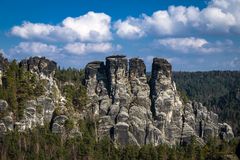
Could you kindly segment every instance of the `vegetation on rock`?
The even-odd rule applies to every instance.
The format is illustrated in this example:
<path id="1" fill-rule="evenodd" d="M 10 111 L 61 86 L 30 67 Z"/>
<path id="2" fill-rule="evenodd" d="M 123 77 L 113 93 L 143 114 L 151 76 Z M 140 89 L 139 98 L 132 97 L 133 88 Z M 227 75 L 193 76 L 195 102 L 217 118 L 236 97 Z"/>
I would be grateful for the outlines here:
<path id="1" fill-rule="evenodd" d="M 222 122 L 224 121 L 228 123 L 232 126 L 235 135 L 240 136 L 240 71 L 212 71 L 210 72 L 173 72 L 173 78 L 179 90 L 190 99 L 201 102 L 211 110 L 218 114 L 219 118 Z"/>
<path id="2" fill-rule="evenodd" d="M 74 68 L 62 69 L 58 68 L 58 69 L 55 74 L 55 78 L 56 78 L 58 82 L 58 86 L 60 86 L 61 91 L 66 98 L 67 100 L 68 105 L 74 106 L 74 107 L 80 111 L 83 109 L 87 102 L 87 98 L 86 87 L 82 84 L 84 84 L 84 71 L 82 70 L 72 69 Z"/>
<path id="3" fill-rule="evenodd" d="M 42 81 L 38 80 L 38 79 L 35 74 L 25 70 L 21 67 L 20 68 L 18 64 L 15 60 L 11 62 L 10 62 L 8 67 L 2 78 L 3 82 L 2 86 L 0 86 L 0 99 L 6 100 L 8 102 L 9 106 L 9 111 L 13 112 L 15 114 L 15 118 L 18 120 L 22 118 L 23 113 L 23 109 L 25 104 L 27 100 L 30 100 L 40 96 L 44 93 L 44 86 Z"/>
<path id="4" fill-rule="evenodd" d="M 195 159 L 199 160 L 208 159 L 236 159 L 239 154 L 240 143 L 239 139 L 233 139 L 230 141 L 224 141 L 216 138 L 210 139 L 205 145 L 201 146 L 197 143 L 193 136 L 190 144 L 172 146 L 165 144 L 160 144 L 156 146 L 152 144 L 145 144 L 140 147 L 131 144 L 127 145 L 117 146 L 113 140 L 105 136 L 100 138 L 96 133 L 96 120 L 86 117 L 75 122 L 74 116 L 70 117 L 63 123 L 68 134 L 61 134 L 51 133 L 50 124 L 46 124 L 29 129 L 24 132 L 8 132 L 0 136 L 0 160 L 13 159 L 77 159 L 124 160 L 176 160 Z M 198 81 L 194 77 L 196 76 L 188 73 L 173 74 L 177 84 L 182 100 L 186 103 L 188 99 L 199 100 L 212 106 L 219 113 L 222 120 L 233 122 L 237 122 L 235 128 L 239 130 L 239 113 L 238 108 L 240 93 L 235 87 L 239 85 L 239 72 L 226 73 L 222 80 L 213 77 L 222 73 L 209 73 L 209 77 L 203 72 Z M 37 75 L 20 67 L 16 61 L 11 61 L 5 71 L 3 77 L 3 84 L 0 88 L 0 99 L 6 100 L 9 105 L 8 110 L 13 113 L 16 121 L 20 120 L 23 113 L 25 103 L 29 100 L 35 99 L 44 94 L 45 90 L 46 82 L 38 78 Z M 84 71 L 70 68 L 68 69 L 62 69 L 58 68 L 55 74 L 55 78 L 62 93 L 67 101 L 66 107 L 74 108 L 77 112 L 81 113 L 85 108 L 88 100 L 86 87 L 84 85 Z M 56 107 L 53 114 L 53 118 L 64 114 L 60 107 Z M 77 125 L 81 133 L 74 136 L 69 132 Z M 36 108 L 37 113 L 41 113 L 43 109 L 43 105 L 38 105 Z M 211 86 L 216 87 L 221 91 L 214 90 L 215 88 L 209 89 Z M 4 117 L 2 111 L 0 117 Z M 206 82 L 210 82 L 209 87 Z M 216 82 L 219 86 L 215 86 Z M 232 115 L 233 119 L 230 118 Z"/>
<path id="5" fill-rule="evenodd" d="M 44 127 L 38 127 L 25 133 L 11 132 L 0 138 L 0 153 L 1 151 L 0 160 L 15 159 L 44 159 L 48 160 L 53 159 L 69 159 L 112 160 L 194 160 L 200 160 L 209 159 L 213 160 L 226 159 L 237 159 L 236 152 L 237 145 L 239 145 L 237 140 L 233 140 L 229 142 L 221 141 L 217 139 L 212 139 L 204 146 L 199 146 L 193 138 L 190 144 L 183 146 L 169 146 L 164 144 L 156 146 L 149 144 L 141 147 L 130 145 L 120 147 L 116 147 L 110 139 L 106 137 L 98 141 L 95 141 L 94 128 L 93 124 L 86 121 L 80 125 L 83 136 L 68 137 L 64 137 L 64 135 L 51 133 L 47 125 Z"/>

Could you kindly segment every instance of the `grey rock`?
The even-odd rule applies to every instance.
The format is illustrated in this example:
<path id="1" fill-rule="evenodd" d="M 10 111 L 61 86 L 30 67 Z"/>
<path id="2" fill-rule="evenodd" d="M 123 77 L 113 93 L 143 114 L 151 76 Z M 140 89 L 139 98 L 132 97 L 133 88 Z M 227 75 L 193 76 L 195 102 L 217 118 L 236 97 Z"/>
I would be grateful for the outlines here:
<path id="1" fill-rule="evenodd" d="M 10 113 L 8 116 L 6 116 L 2 119 L 7 129 L 7 131 L 12 131 L 14 128 L 14 123 L 13 125 L 14 122 L 12 117 Z"/>
<path id="2" fill-rule="evenodd" d="M 9 64 L 8 59 L 6 59 L 3 55 L 3 53 L 0 53 L 0 71 L 4 72 L 8 67 Z"/>
<path id="3" fill-rule="evenodd" d="M 4 100 L 0 100 L 0 112 L 2 112 L 7 111 L 8 105 L 8 103 Z"/>
<path id="4" fill-rule="evenodd" d="M 53 100 L 51 98 L 44 96 L 40 96 L 42 97 L 38 97 L 36 101 L 37 103 L 37 107 L 36 105 L 38 112 L 39 110 L 39 114 L 43 114 L 43 117 L 44 121 L 49 123 L 51 121 L 53 113 L 55 109 L 55 106 Z"/>
<path id="5" fill-rule="evenodd" d="M 224 124 L 219 124 L 219 134 L 221 138 L 227 141 L 231 140 L 234 136 L 231 126 L 230 126 L 226 123 L 222 123 Z"/>
<path id="6" fill-rule="evenodd" d="M 3 133 L 7 132 L 7 129 L 4 123 L 0 123 L 0 134 L 5 134 Z"/>
<path id="7" fill-rule="evenodd" d="M 116 142 L 122 145 L 127 145 L 129 141 L 129 132 L 128 134 L 129 125 L 127 123 L 123 122 L 118 122 L 115 127 L 115 131 L 114 136 L 116 137 L 114 137 L 116 140 Z"/>
<path id="8" fill-rule="evenodd" d="M 38 73 L 42 73 L 46 75 L 49 75 L 54 74 L 54 73 L 57 68 L 57 63 L 48 59 L 47 59 L 44 57 L 31 57 L 28 59 L 22 60 L 19 65 L 25 69 L 29 71 L 32 71 Z"/>
<path id="9" fill-rule="evenodd" d="M 26 123 L 22 121 L 23 122 L 15 122 L 15 130 L 19 132 L 24 132 L 26 129 Z"/>
<path id="10" fill-rule="evenodd" d="M 53 121 L 52 128 L 52 132 L 55 133 L 61 133 L 65 132 L 65 122 L 68 118 L 68 117 L 64 115 L 59 115 L 61 116 L 56 116 Z"/>
<path id="11" fill-rule="evenodd" d="M 4 100 L 0 100 L 0 112 L 2 117 L 0 117 L 0 134 L 3 134 L 7 132 L 8 131 L 12 131 L 14 128 L 13 113 L 8 111 L 8 103 Z"/>
<path id="12" fill-rule="evenodd" d="M 194 135 L 197 141 L 202 145 L 207 138 L 214 136 L 219 136 L 224 139 L 230 139 L 233 135 L 230 126 L 218 124 L 218 115 L 207 110 L 207 108 L 200 103 L 190 101 L 186 104 L 183 103 L 177 91 L 175 83 L 172 80 L 172 66 L 167 60 L 159 58 L 154 58 L 152 66 L 152 73 L 150 83 L 148 83 L 146 75 L 146 68 L 143 60 L 136 58 L 129 59 L 129 69 L 128 66 L 128 60 L 125 56 L 115 55 L 106 58 L 106 65 L 102 62 L 92 62 L 87 65 L 85 70 L 87 93 L 90 100 L 85 113 L 87 113 L 97 120 L 97 131 L 99 140 L 104 136 L 108 136 L 118 144 L 125 145 L 130 143 L 138 146 L 151 143 L 155 145 L 166 143 L 172 145 L 182 143 L 189 143 Z"/>

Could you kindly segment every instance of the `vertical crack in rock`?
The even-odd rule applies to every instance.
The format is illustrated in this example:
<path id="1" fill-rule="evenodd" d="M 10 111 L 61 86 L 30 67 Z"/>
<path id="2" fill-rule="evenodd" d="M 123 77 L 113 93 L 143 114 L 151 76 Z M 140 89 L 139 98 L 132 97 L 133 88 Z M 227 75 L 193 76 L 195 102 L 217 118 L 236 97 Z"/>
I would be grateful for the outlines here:
<path id="1" fill-rule="evenodd" d="M 192 136 L 195 136 L 197 141 L 203 144 L 207 137 L 215 136 L 219 136 L 225 139 L 229 139 L 234 136 L 230 126 L 225 123 L 219 125 L 217 115 L 209 111 L 200 103 L 194 103 L 190 101 L 185 104 L 183 104 L 176 88 L 175 84 L 172 80 L 172 66 L 167 60 L 160 58 L 153 58 L 151 79 L 148 85 L 146 74 L 146 67 L 142 59 L 136 58 L 129 59 L 129 71 L 128 68 L 128 59 L 124 56 L 110 56 L 106 58 L 106 67 L 102 62 L 97 64 L 93 62 L 89 63 L 86 67 L 86 82 L 88 93 L 90 100 L 89 106 L 93 106 L 100 111 L 94 111 L 94 115 L 98 117 L 98 132 L 99 138 L 106 136 L 110 137 L 118 144 L 124 145 L 129 144 L 141 145 L 150 143 L 157 145 L 163 143 L 172 144 L 186 143 L 190 142 Z M 90 73 L 88 70 L 92 70 Z"/>
<path id="2" fill-rule="evenodd" d="M 129 82 L 131 87 L 132 101 L 130 108 L 129 114 L 130 120 L 131 128 L 133 128 L 131 132 L 137 141 L 138 144 L 141 145 L 146 144 L 148 140 L 149 136 L 149 127 L 150 127 L 152 123 L 152 118 L 151 120 L 152 115 L 150 111 L 151 101 L 149 98 L 150 90 L 149 86 L 147 82 L 146 71 L 146 67 L 142 59 L 136 58 L 132 58 L 129 62 Z"/>
<path id="3" fill-rule="evenodd" d="M 160 58 L 153 58 L 151 79 L 148 85 L 146 74 L 146 67 L 142 59 L 137 58 L 133 58 L 129 60 L 124 56 L 115 55 L 106 58 L 106 65 L 100 61 L 91 62 L 86 65 L 85 72 L 85 83 L 89 100 L 86 108 L 83 113 L 92 117 L 96 124 L 96 135 L 100 138 L 108 136 L 117 144 L 123 145 L 130 144 L 137 145 L 152 144 L 157 145 L 163 143 L 172 145 L 182 143 L 189 143 L 192 137 L 195 136 L 197 141 L 202 144 L 210 137 L 217 136 L 223 139 L 228 140 L 234 136 L 231 128 L 227 123 L 218 123 L 218 115 L 210 111 L 200 103 L 196 102 L 191 102 L 183 103 L 176 89 L 175 83 L 172 80 L 172 66 L 167 60 Z M 56 67 L 56 63 L 45 58 L 34 57 L 20 62 L 21 67 L 36 74 L 38 78 L 46 81 L 45 91 L 44 95 L 36 98 L 27 102 L 24 111 L 24 118 L 18 122 L 14 122 L 13 117 L 13 113 L 7 111 L 8 105 L 6 101 L 0 100 L 0 112 L 5 114 L 0 119 L 0 133 L 4 133 L 15 128 L 21 132 L 28 128 L 32 128 L 38 124 L 43 125 L 46 121 L 51 124 L 52 133 L 63 133 L 65 121 L 69 119 L 71 114 L 75 117 L 79 115 L 74 113 L 70 109 L 65 106 L 66 100 L 61 94 L 53 77 Z M 0 67 L 5 66 L 5 60 L 0 58 Z M 54 115 L 57 106 L 60 111 L 60 115 Z"/>
<path id="4" fill-rule="evenodd" d="M 142 59 L 137 58 L 133 58 L 129 60 L 124 56 L 110 56 L 106 58 L 106 65 L 100 61 L 95 61 L 86 65 L 85 72 L 85 83 L 89 100 L 86 108 L 83 113 L 92 117 L 96 124 L 96 135 L 100 138 L 108 136 L 116 143 L 121 145 L 132 144 L 136 145 L 151 144 L 157 145 L 162 143 L 166 143 L 172 145 L 182 143 L 189 143 L 192 136 L 195 136 L 197 141 L 202 144 L 210 137 L 218 136 L 223 139 L 230 140 L 234 136 L 231 128 L 227 123 L 218 123 L 218 115 L 210 111 L 200 103 L 190 101 L 184 104 L 178 94 L 175 84 L 172 80 L 172 66 L 167 60 L 159 58 L 153 58 L 151 79 L 148 85 L 146 74 L 146 67 Z M 0 113 L 5 116 L 0 117 L 0 134 L 16 129 L 20 132 L 38 125 L 44 125 L 45 122 L 51 123 L 52 132 L 57 133 L 61 133 L 65 130 L 64 125 L 66 120 L 70 119 L 70 115 L 77 119 L 75 125 L 80 114 L 73 113 L 74 109 L 66 107 L 66 99 L 61 95 L 56 82 L 53 77 L 57 66 L 56 63 L 45 58 L 32 57 L 20 62 L 20 66 L 29 71 L 36 74 L 38 79 L 46 81 L 44 87 L 45 91 L 43 95 L 27 102 L 24 108 L 24 118 L 17 122 L 14 122 L 13 113 L 8 111 L 8 105 L 6 101 L 0 99 Z M 0 56 L 0 71 L 3 72 L 7 67 L 7 62 L 4 58 Z M 56 109 L 59 109 L 59 114 L 55 113 Z M 5 82 L 3 77 L 3 88 Z"/>

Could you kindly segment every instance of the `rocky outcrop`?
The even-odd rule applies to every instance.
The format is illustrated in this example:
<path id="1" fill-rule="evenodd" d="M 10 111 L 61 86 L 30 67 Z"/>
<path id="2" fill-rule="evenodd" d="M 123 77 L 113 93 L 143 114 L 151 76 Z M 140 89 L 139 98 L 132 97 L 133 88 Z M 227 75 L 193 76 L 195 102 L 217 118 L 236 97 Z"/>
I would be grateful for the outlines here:
<path id="1" fill-rule="evenodd" d="M 88 100 L 88 104 L 83 112 L 86 116 L 90 116 L 96 123 L 96 134 L 99 139 L 108 136 L 117 144 L 125 145 L 128 144 L 138 145 L 151 144 L 157 145 L 163 143 L 171 145 L 182 143 L 188 143 L 194 135 L 199 143 L 203 144 L 210 137 L 216 136 L 226 140 L 233 138 L 233 133 L 231 127 L 225 123 L 222 124 L 218 122 L 218 115 L 210 111 L 200 103 L 190 101 L 184 104 L 178 93 L 175 84 L 172 80 L 172 66 L 167 60 L 159 58 L 153 58 L 152 71 L 150 80 L 147 79 L 146 72 L 146 67 L 142 59 L 136 58 L 128 60 L 125 56 L 115 55 L 106 58 L 106 63 L 99 61 L 92 62 L 86 65 L 85 72 L 85 84 L 87 88 Z M 44 93 L 40 96 L 27 101 L 23 107 L 23 114 L 21 119 L 17 121 L 10 109 L 6 101 L 0 99 L 0 133 L 16 130 L 22 132 L 40 125 L 41 126 L 46 123 L 50 124 L 52 132 L 61 134 L 67 131 L 73 135 L 81 135 L 77 123 L 82 115 L 74 110 L 73 106 L 67 106 L 66 99 L 61 93 L 53 76 L 57 67 L 55 62 L 42 58 L 34 57 L 29 59 L 21 61 L 20 66 L 36 75 L 38 83 L 44 82 Z M 70 125 L 70 129 L 65 127 Z"/>
<path id="2" fill-rule="evenodd" d="M 8 66 L 8 62 L 9 63 L 7 59 L 5 57 L 4 59 L 3 53 L 0 53 L 0 86 L 4 85 L 3 84 L 3 80 L 4 82 L 3 77 L 3 73 L 7 70 Z"/>
<path id="3" fill-rule="evenodd" d="M 4 58 L 3 53 L 0 53 L 0 69 L 1 71 L 5 71 L 7 69 L 8 65 L 9 64 L 8 59 Z"/>
<path id="4" fill-rule="evenodd" d="M 197 141 L 203 144 L 205 140 L 210 137 L 217 136 L 227 140 L 233 137 L 231 127 L 226 124 L 219 124 L 217 114 L 209 111 L 200 103 L 190 101 L 184 105 L 177 91 L 175 84 L 172 80 L 172 69 L 171 65 L 167 60 L 159 58 L 153 58 L 152 71 L 150 82 L 147 81 L 145 64 L 142 59 L 134 58 L 129 60 L 124 56 L 111 56 L 106 58 L 106 65 L 102 62 L 92 62 L 86 65 L 85 71 L 87 91 L 89 98 L 89 102 L 87 108 L 87 113 L 91 113 L 94 119 L 98 121 L 97 132 L 99 138 L 108 136 L 116 142 L 123 145 L 128 144 L 142 145 L 151 143 L 155 145 L 162 143 L 174 144 L 187 143 L 191 140 L 192 136 L 195 136 Z"/>
<path id="5" fill-rule="evenodd" d="M 0 100 L 0 134 L 3 133 L 7 132 L 8 131 L 12 131 L 14 127 L 13 124 L 13 119 L 12 117 L 13 113 L 8 111 L 9 109 L 8 103 L 4 100 Z"/>
<path id="6" fill-rule="evenodd" d="M 37 73 L 42 73 L 46 75 L 51 75 L 52 73 L 52 76 L 57 68 L 57 63 L 48 59 L 47 59 L 44 57 L 31 57 L 28 59 L 22 60 L 20 63 L 20 67 L 22 67 L 29 71 L 31 71 Z"/>
<path id="7" fill-rule="evenodd" d="M 77 113 L 74 113 L 74 109 L 69 106 L 67 106 L 65 97 L 62 95 L 54 78 L 54 74 L 57 68 L 56 62 L 47 59 L 43 57 L 43 58 L 36 57 L 32 57 L 24 60 L 18 64 L 26 71 L 30 71 L 33 75 L 34 73 L 37 83 L 42 83 L 44 91 L 42 95 L 38 97 L 34 97 L 30 100 L 27 100 L 25 104 L 22 106 L 23 112 L 21 118 L 17 120 L 16 119 L 13 113 L 8 110 L 8 105 L 6 101 L 0 99 L 0 134 L 4 134 L 5 132 L 15 130 L 21 132 L 23 132 L 29 129 L 32 129 L 37 126 L 42 126 L 48 123 L 50 127 L 51 125 L 51 130 L 55 133 L 65 133 L 65 121 L 70 118 L 80 117 Z M 74 124 L 71 134 L 80 133 L 78 129 L 76 124 Z"/>

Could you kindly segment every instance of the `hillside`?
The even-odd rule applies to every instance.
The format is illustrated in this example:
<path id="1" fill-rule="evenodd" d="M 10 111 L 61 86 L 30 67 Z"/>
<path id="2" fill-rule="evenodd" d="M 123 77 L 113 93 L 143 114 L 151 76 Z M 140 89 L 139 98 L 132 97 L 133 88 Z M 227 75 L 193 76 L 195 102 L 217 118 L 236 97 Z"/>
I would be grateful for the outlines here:
<path id="1" fill-rule="evenodd" d="M 201 102 L 211 110 L 218 114 L 221 121 L 225 121 L 229 123 L 233 128 L 235 134 L 239 136 L 240 134 L 240 93 L 240 71 L 213 71 L 209 72 L 173 72 L 173 78 L 176 83 L 178 89 L 180 90 L 189 97 L 189 99 Z"/>
<path id="2" fill-rule="evenodd" d="M 0 62 L 1 68 L 0 107 L 0 145 L 1 159 L 127 159 L 194 159 L 198 158 L 203 159 L 236 158 L 235 154 L 239 139 L 234 139 L 231 126 L 226 123 L 219 123 L 217 115 L 199 102 L 194 102 L 186 99 L 180 94 L 172 80 L 172 70 L 171 65 L 167 60 L 160 58 L 154 58 L 152 65 L 152 72 L 149 82 L 146 75 L 146 67 L 142 59 L 134 58 L 129 60 L 124 56 L 108 56 L 105 62 L 94 61 L 87 64 L 84 70 L 79 70 L 71 68 L 65 69 L 60 69 L 55 62 L 43 57 L 30 57 L 19 62 L 15 61 L 9 61 L 2 57 Z"/>

